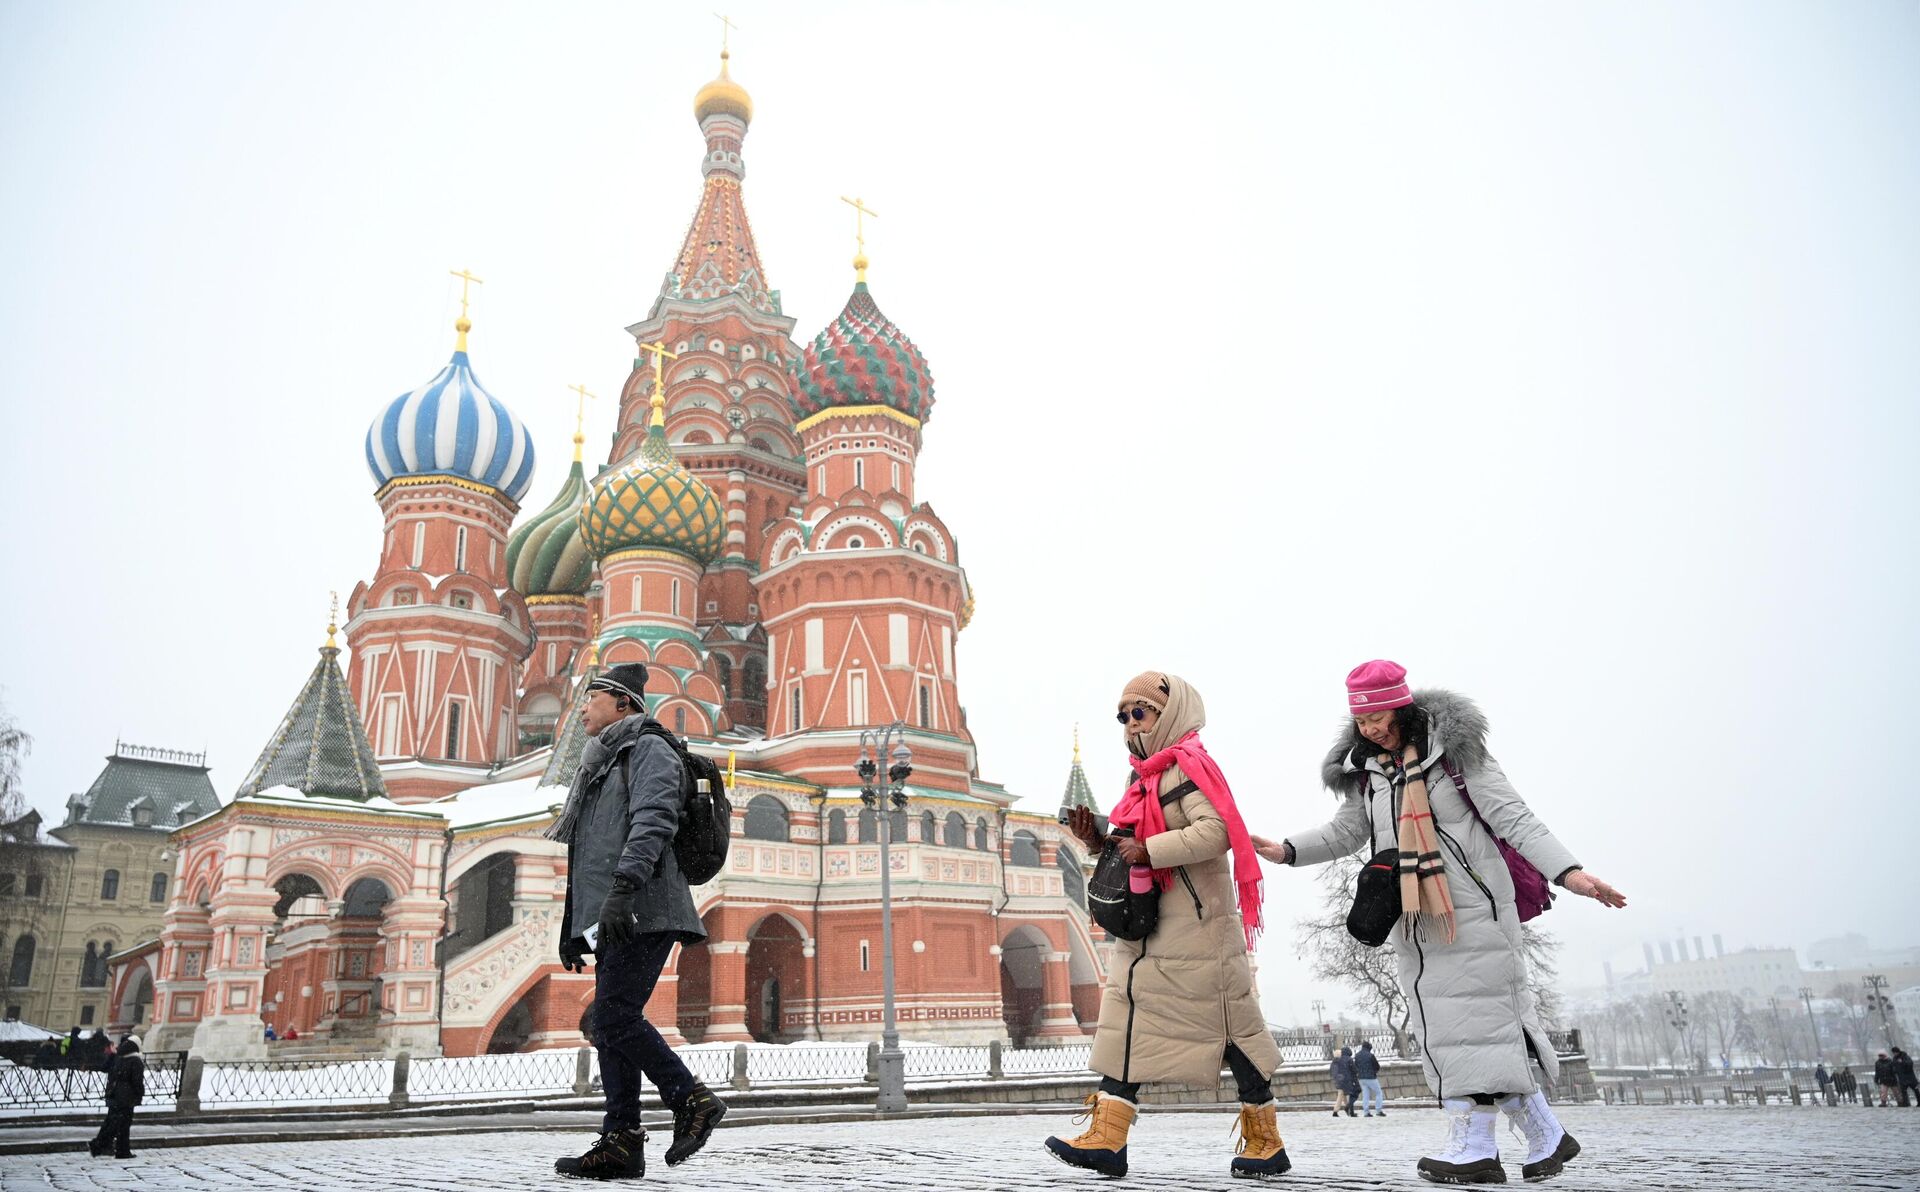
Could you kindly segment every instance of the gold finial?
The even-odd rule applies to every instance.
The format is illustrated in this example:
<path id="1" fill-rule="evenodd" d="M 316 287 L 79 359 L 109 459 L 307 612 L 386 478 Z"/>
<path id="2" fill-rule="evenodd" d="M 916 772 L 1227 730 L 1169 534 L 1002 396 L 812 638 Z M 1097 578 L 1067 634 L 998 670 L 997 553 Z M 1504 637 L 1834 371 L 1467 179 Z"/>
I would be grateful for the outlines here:
<path id="1" fill-rule="evenodd" d="M 597 667 L 599 660 L 597 639 L 599 620 L 599 616 L 597 612 L 590 617 L 587 667 Z"/>
<path id="2" fill-rule="evenodd" d="M 856 282 L 863 284 L 866 280 L 866 270 L 869 263 L 864 250 L 864 218 L 869 216 L 878 218 L 878 213 L 865 206 L 861 199 L 841 196 L 841 200 L 856 209 L 856 231 L 857 251 L 853 263 L 856 270 Z"/>
<path id="3" fill-rule="evenodd" d="M 639 345 L 641 350 L 653 355 L 654 371 L 654 385 L 650 403 L 652 412 L 649 427 L 664 427 L 664 380 L 663 376 L 664 358 L 677 358 L 677 353 L 668 350 L 662 340 L 654 343 Z"/>
<path id="4" fill-rule="evenodd" d="M 584 441 L 583 427 L 584 423 L 584 406 L 586 400 L 597 399 L 597 395 L 591 394 L 581 383 L 568 387 L 578 395 L 576 417 L 576 431 L 573 437 L 574 449 L 574 463 L 582 462 L 582 449 Z"/>
<path id="5" fill-rule="evenodd" d="M 1076 767 L 1082 763 L 1080 740 L 1080 726 L 1076 723 L 1074 727 L 1074 755 L 1073 760 Z"/>
<path id="6" fill-rule="evenodd" d="M 723 46 L 721 54 L 723 65 L 722 73 L 725 74 L 725 62 L 729 56 L 729 41 L 731 29 L 738 27 L 726 14 L 714 13 L 713 15 L 723 24 Z"/>
<path id="7" fill-rule="evenodd" d="M 469 297 L 469 284 L 484 284 L 483 280 L 474 276 L 465 269 L 457 271 L 449 271 L 451 275 L 462 279 L 463 285 L 461 298 L 462 308 L 461 314 L 455 325 L 458 336 L 455 350 L 463 354 L 467 351 L 466 335 L 472 325 L 468 317 Z"/>
<path id="8" fill-rule="evenodd" d="M 330 591 L 330 605 L 329 622 L 327 628 L 327 636 L 326 649 L 336 649 L 335 636 L 337 632 L 338 608 L 338 591 Z"/>

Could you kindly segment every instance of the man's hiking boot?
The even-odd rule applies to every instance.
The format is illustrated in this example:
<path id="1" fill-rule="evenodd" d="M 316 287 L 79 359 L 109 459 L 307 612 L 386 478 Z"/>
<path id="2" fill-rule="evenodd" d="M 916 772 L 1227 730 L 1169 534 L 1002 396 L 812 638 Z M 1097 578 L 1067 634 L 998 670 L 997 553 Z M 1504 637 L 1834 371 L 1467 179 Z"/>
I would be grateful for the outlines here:
<path id="1" fill-rule="evenodd" d="M 712 1132 L 728 1112 L 728 1106 L 701 1083 L 697 1085 L 674 1111 L 674 1127 L 673 1138 L 664 1158 L 668 1166 L 674 1166 L 690 1158 L 703 1148 Z"/>
<path id="2" fill-rule="evenodd" d="M 592 1179 L 640 1179 L 645 1173 L 644 1145 L 646 1138 L 644 1130 L 637 1128 L 604 1133 L 583 1156 L 561 1158 L 555 1162 L 555 1171 L 561 1175 Z"/>

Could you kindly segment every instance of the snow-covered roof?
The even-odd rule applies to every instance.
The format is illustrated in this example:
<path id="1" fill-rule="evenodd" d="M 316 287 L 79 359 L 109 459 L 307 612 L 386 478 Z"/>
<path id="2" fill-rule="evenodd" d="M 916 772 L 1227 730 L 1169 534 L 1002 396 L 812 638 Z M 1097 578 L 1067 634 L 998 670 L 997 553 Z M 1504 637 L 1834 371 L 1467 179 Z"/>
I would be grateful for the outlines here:
<path id="1" fill-rule="evenodd" d="M 486 825 L 545 818 L 553 806 L 564 803 L 567 793 L 566 787 L 540 785 L 541 774 L 533 774 L 514 780 L 469 788 L 416 808 L 445 816 L 455 830 Z"/>
<path id="2" fill-rule="evenodd" d="M 59 1033 L 15 1020 L 9 1019 L 0 1022 L 0 1044 L 24 1042 L 35 1042 L 46 1039 L 55 1039 L 60 1037 Z"/>

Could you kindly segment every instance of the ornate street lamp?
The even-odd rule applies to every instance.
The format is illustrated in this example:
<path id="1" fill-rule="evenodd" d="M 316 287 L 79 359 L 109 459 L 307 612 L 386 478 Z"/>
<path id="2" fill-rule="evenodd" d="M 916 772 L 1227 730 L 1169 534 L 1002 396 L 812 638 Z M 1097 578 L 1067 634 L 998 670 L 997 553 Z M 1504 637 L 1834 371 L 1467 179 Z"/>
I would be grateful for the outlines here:
<path id="1" fill-rule="evenodd" d="M 883 1037 L 879 1056 L 877 1110 L 884 1113 L 902 1112 L 908 1107 L 904 1086 L 904 1056 L 900 1048 L 896 1024 L 890 850 L 894 811 L 904 812 L 908 799 L 904 786 L 912 771 L 910 750 L 905 743 L 905 722 L 897 721 L 880 730 L 863 730 L 860 739 L 860 759 L 854 768 L 861 782 L 861 798 L 866 807 L 876 809 L 880 828 L 882 925 Z M 880 761 L 891 758 L 884 786 L 876 787 Z M 884 789 L 889 806 L 878 806 Z"/>

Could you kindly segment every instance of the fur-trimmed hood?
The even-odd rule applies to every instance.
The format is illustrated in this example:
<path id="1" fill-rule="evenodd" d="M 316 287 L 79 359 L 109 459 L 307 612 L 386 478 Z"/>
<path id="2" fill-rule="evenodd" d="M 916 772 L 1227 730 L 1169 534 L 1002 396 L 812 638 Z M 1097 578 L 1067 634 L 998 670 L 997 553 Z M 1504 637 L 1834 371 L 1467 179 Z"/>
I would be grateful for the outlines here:
<path id="1" fill-rule="evenodd" d="M 1437 747 L 1431 750 L 1432 757 L 1444 753 L 1465 771 L 1480 768 L 1486 759 L 1487 718 L 1471 699 L 1446 689 L 1428 688 L 1414 691 L 1414 706 L 1427 715 L 1431 738 Z M 1377 748 L 1362 737 L 1354 720 L 1348 719 L 1323 763 L 1322 775 L 1325 786 L 1339 795 L 1359 787 L 1366 757 Z M 1355 750 L 1364 745 L 1366 750 L 1356 762 Z"/>

